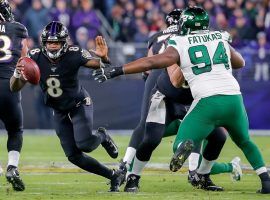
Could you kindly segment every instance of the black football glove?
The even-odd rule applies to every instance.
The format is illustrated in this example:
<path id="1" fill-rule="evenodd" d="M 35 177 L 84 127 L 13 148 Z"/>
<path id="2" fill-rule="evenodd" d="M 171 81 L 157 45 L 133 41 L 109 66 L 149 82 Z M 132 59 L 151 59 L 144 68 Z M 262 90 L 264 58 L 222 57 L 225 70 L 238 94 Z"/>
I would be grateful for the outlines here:
<path id="1" fill-rule="evenodd" d="M 100 83 L 101 83 L 107 80 L 107 79 L 111 79 L 113 78 L 124 74 L 123 69 L 123 67 L 111 67 L 113 66 L 109 67 L 103 68 L 102 67 L 93 71 L 92 76 L 96 77 L 93 79 L 97 81 Z"/>

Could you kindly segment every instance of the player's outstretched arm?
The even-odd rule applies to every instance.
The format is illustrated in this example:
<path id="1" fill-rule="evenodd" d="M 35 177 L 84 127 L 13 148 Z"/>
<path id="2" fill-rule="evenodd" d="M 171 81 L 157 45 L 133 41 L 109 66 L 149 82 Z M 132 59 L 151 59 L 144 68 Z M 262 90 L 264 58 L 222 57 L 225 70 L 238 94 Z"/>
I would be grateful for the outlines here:
<path id="1" fill-rule="evenodd" d="M 124 74 L 132 74 L 141 72 L 153 69 L 165 68 L 179 62 L 180 58 L 178 53 L 176 49 L 172 47 L 168 47 L 163 53 L 155 55 L 149 57 L 145 57 L 126 64 L 123 66 L 123 70 Z"/>
<path id="2" fill-rule="evenodd" d="M 98 36 L 95 38 L 95 42 L 96 50 L 89 50 L 89 51 L 94 53 L 94 54 L 102 59 L 102 62 L 106 63 L 110 63 L 110 60 L 108 54 L 108 48 L 107 44 L 105 40 L 102 36 Z"/>
<path id="3" fill-rule="evenodd" d="M 230 46 L 231 58 L 231 64 L 233 69 L 237 69 L 241 68 L 245 66 L 245 61 L 241 54 L 234 49 L 234 48 Z"/>
<path id="4" fill-rule="evenodd" d="M 179 62 L 180 60 L 179 54 L 178 54 L 177 50 L 172 47 L 168 47 L 163 53 L 148 57 L 145 57 L 134 61 L 124 65 L 124 66 L 119 67 L 115 67 L 111 66 L 110 68 L 101 68 L 93 71 L 93 75 L 98 82 L 103 82 L 109 79 L 125 74 L 132 74 L 142 72 L 153 69 L 164 68 L 165 68 Z"/>
<path id="5" fill-rule="evenodd" d="M 12 92 L 16 92 L 22 89 L 27 81 L 27 80 L 24 75 L 23 70 L 24 72 L 24 65 L 21 65 L 20 62 L 20 58 L 17 63 L 16 68 L 15 68 L 13 76 L 10 79 L 10 89 Z"/>

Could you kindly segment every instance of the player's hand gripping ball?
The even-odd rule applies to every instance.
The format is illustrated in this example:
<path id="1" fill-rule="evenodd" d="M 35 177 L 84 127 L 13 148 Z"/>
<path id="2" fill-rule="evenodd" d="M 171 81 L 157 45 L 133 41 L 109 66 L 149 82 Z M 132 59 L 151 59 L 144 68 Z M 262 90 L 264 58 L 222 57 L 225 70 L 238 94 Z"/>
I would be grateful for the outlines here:
<path id="1" fill-rule="evenodd" d="M 24 78 L 30 83 L 36 85 L 39 83 L 40 79 L 40 71 L 38 66 L 35 61 L 28 57 L 24 57 L 19 60 L 19 65 L 23 66 L 24 70 L 23 71 Z"/>

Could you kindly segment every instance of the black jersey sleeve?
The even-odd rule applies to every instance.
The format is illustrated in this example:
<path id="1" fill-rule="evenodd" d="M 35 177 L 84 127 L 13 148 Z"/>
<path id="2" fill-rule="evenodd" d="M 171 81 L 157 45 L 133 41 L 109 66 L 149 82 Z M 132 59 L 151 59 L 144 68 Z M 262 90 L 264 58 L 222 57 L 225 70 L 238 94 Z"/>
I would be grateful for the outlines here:
<path id="1" fill-rule="evenodd" d="M 93 59 L 94 57 L 89 51 L 85 49 L 81 49 L 80 51 L 80 55 L 79 55 L 81 63 L 82 66 L 86 64 L 89 60 Z"/>

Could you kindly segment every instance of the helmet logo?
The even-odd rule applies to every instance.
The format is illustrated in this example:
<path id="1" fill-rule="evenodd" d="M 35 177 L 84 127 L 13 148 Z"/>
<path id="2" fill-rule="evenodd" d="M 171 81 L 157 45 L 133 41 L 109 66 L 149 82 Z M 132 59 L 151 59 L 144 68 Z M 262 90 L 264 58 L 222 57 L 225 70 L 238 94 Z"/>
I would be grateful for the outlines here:
<path id="1" fill-rule="evenodd" d="M 181 18 L 183 22 L 186 22 L 189 18 L 190 20 L 194 19 L 194 16 L 186 15 L 182 15 Z"/>
<path id="2" fill-rule="evenodd" d="M 171 17 L 170 17 L 167 19 L 169 24 L 171 24 L 173 22 L 173 18 Z"/>
<path id="3" fill-rule="evenodd" d="M 61 35 L 62 37 L 66 35 L 66 31 L 64 30 L 63 29 L 60 33 L 60 37 Z"/>

